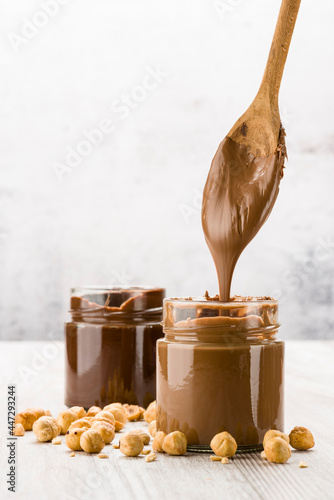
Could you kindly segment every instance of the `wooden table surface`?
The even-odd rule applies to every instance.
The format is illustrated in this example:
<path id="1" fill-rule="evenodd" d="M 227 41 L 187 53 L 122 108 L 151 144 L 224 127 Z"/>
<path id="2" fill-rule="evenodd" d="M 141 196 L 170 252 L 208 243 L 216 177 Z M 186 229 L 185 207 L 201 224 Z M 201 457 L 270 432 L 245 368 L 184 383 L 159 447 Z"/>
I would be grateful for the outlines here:
<path id="1" fill-rule="evenodd" d="M 28 407 L 38 406 L 51 410 L 53 415 L 66 408 L 63 402 L 64 374 L 63 364 L 64 348 L 63 342 L 0 342 L 1 447 L 0 462 L 0 498 L 65 500 L 106 499 L 207 499 L 223 498 L 243 500 L 250 499 L 290 500 L 307 499 L 334 499 L 334 341 L 286 341 L 285 415 L 287 432 L 297 425 L 305 426 L 313 432 L 316 443 L 314 449 L 306 452 L 293 451 L 291 459 L 284 465 L 272 464 L 261 459 L 259 452 L 235 456 L 228 465 L 212 462 L 207 454 L 187 454 L 181 457 L 173 457 L 159 454 L 157 460 L 146 464 L 144 457 L 132 458 L 123 456 L 119 450 L 106 446 L 104 450 L 110 459 L 102 460 L 93 455 L 78 453 L 71 459 L 70 452 L 64 444 L 60 446 L 37 442 L 33 433 L 28 432 L 16 441 L 17 477 L 17 490 L 15 495 L 7 491 L 6 476 L 8 471 L 7 426 L 7 385 L 16 384 L 17 409 L 21 411 Z M 298 467 L 300 460 L 305 460 L 310 467 L 303 469 Z M 146 423 L 134 424 L 128 423 L 124 430 L 133 425 L 145 427 Z"/>

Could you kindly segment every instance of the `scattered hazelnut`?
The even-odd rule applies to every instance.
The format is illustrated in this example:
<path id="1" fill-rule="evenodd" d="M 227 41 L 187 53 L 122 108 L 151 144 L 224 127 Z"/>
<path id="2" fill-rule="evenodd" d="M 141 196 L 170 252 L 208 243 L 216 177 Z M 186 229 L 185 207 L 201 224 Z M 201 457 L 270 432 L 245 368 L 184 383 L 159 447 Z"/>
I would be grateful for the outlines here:
<path id="1" fill-rule="evenodd" d="M 143 442 L 144 445 L 148 445 L 150 441 L 150 437 L 144 430 L 140 429 L 135 429 L 130 431 L 132 433 L 130 434 L 135 434 L 140 436 L 142 438 Z"/>
<path id="2" fill-rule="evenodd" d="M 266 455 L 264 449 L 261 453 L 261 458 L 266 460 Z"/>
<path id="3" fill-rule="evenodd" d="M 51 441 L 53 445 L 60 445 L 62 442 L 61 438 L 59 436 L 57 437 L 56 437 Z"/>
<path id="4" fill-rule="evenodd" d="M 22 424 L 20 423 L 18 423 L 13 426 L 13 435 L 16 436 L 24 436 L 25 432 L 25 430 Z"/>
<path id="5" fill-rule="evenodd" d="M 33 412 L 36 416 L 36 420 L 40 418 L 41 416 L 45 416 L 46 414 L 45 410 L 41 408 L 28 408 L 27 411 Z"/>
<path id="6" fill-rule="evenodd" d="M 228 464 L 229 463 L 229 459 L 226 457 L 222 457 L 221 459 L 221 463 L 224 464 Z"/>
<path id="7" fill-rule="evenodd" d="M 73 452 L 68 456 L 73 457 L 75 457 L 75 453 Z"/>
<path id="8" fill-rule="evenodd" d="M 132 421 L 139 420 L 141 417 L 141 408 L 138 406 L 134 405 L 130 405 L 125 409 L 126 413 L 127 420 Z"/>
<path id="9" fill-rule="evenodd" d="M 287 442 L 283 438 L 279 437 L 275 437 L 266 442 L 265 450 L 264 449 L 267 460 L 271 462 L 278 463 L 285 463 L 291 456 L 291 450 Z"/>
<path id="10" fill-rule="evenodd" d="M 15 423 L 17 424 L 21 423 L 25 431 L 31 430 L 33 427 L 34 422 L 37 420 L 37 416 L 34 412 L 30 410 L 26 410 L 26 411 L 19 413 L 15 416 Z"/>
<path id="11" fill-rule="evenodd" d="M 113 440 L 115 436 L 115 430 L 114 425 L 105 421 L 94 421 L 91 428 L 97 431 L 101 436 L 105 444 L 110 444 Z"/>
<path id="12" fill-rule="evenodd" d="M 84 427 L 89 428 L 91 427 L 91 421 L 87 418 L 83 418 L 76 420 L 73 422 L 71 424 L 68 429 L 68 430 L 72 430 L 74 428 L 80 428 Z"/>
<path id="13" fill-rule="evenodd" d="M 89 416 L 90 418 L 90 416 L 94 417 L 97 413 L 101 412 L 102 410 L 101 408 L 96 406 L 93 406 L 89 408 L 87 412 L 87 416 Z"/>
<path id="14" fill-rule="evenodd" d="M 143 441 L 139 434 L 128 433 L 123 435 L 120 439 L 120 450 L 124 455 L 134 457 L 134 456 L 138 456 L 142 451 L 144 446 Z"/>
<path id="15" fill-rule="evenodd" d="M 140 453 L 143 455 L 147 455 L 151 453 L 151 450 L 149 449 L 145 449 Z"/>
<path id="16" fill-rule="evenodd" d="M 178 431 L 174 431 L 166 436 L 163 442 L 162 449 L 167 453 L 171 455 L 181 455 L 186 453 L 187 445 L 187 441 L 186 437 L 182 432 Z M 157 438 L 158 431 L 156 436 Z"/>
<path id="17" fill-rule="evenodd" d="M 308 464 L 304 461 L 300 461 L 299 464 L 299 468 L 307 468 L 308 466 Z"/>
<path id="18" fill-rule="evenodd" d="M 70 430 L 68 430 L 65 436 L 65 441 L 68 448 L 75 451 L 81 451 L 82 449 L 80 442 L 81 435 L 89 429 L 86 427 L 81 427 L 79 428 L 74 428 Z"/>
<path id="19" fill-rule="evenodd" d="M 145 412 L 144 413 L 144 420 L 149 424 L 154 420 L 156 420 L 156 401 L 153 401 L 147 408 Z"/>
<path id="20" fill-rule="evenodd" d="M 49 411 L 51 410 L 46 410 L 45 412 L 45 416 L 52 416 L 51 412 Z"/>
<path id="21" fill-rule="evenodd" d="M 221 457 L 231 457 L 235 455 L 237 448 L 237 444 L 235 440 L 228 432 L 224 431 L 214 436 L 211 441 L 210 445 L 215 454 Z"/>
<path id="22" fill-rule="evenodd" d="M 98 453 L 103 449 L 105 444 L 101 436 L 97 431 L 93 429 L 89 429 L 82 434 L 80 438 L 80 445 L 83 450 L 87 453 Z"/>
<path id="23" fill-rule="evenodd" d="M 154 438 L 156 435 L 157 430 L 156 427 L 156 420 L 154 420 L 149 424 L 148 429 L 148 431 L 150 435 Z"/>
<path id="24" fill-rule="evenodd" d="M 76 414 L 78 419 L 80 419 L 86 417 L 87 414 L 83 407 L 75 406 L 74 406 L 69 409 L 72 411 Z"/>
<path id="25" fill-rule="evenodd" d="M 119 449 L 120 447 L 120 445 L 119 444 L 115 444 L 113 445 L 112 445 L 114 449 Z"/>
<path id="26" fill-rule="evenodd" d="M 108 407 L 115 407 L 123 409 L 124 407 L 124 405 L 123 404 L 119 402 L 114 402 L 116 403 L 112 403 L 108 405 L 105 407 L 103 408 L 106 409 Z M 129 406 L 128 403 L 127 406 Z"/>
<path id="27" fill-rule="evenodd" d="M 155 460 L 156 460 L 157 456 L 155 453 L 151 453 L 149 454 L 145 457 L 145 461 L 147 462 L 151 462 Z"/>
<path id="28" fill-rule="evenodd" d="M 300 427 L 296 426 L 289 434 L 290 444 L 292 447 L 298 450 L 306 450 L 312 448 L 315 444 L 314 438 L 310 430 L 304 427 Z"/>
<path id="29" fill-rule="evenodd" d="M 33 427 L 33 431 L 38 441 L 45 442 L 50 441 L 59 435 L 61 429 L 59 424 L 57 422 L 53 417 L 43 416 L 34 422 Z"/>
<path id="30" fill-rule="evenodd" d="M 98 413 L 97 413 L 95 417 L 94 416 L 94 421 L 98 419 L 103 419 L 108 421 L 112 424 L 115 425 L 115 419 L 113 415 L 113 414 L 108 411 L 102 411 Z"/>
<path id="31" fill-rule="evenodd" d="M 266 442 L 275 437 L 280 437 L 286 441 L 289 445 L 289 436 L 278 430 L 270 430 L 266 432 L 266 433 L 263 440 L 263 447 L 265 447 L 266 443 Z"/>
<path id="32" fill-rule="evenodd" d="M 125 424 L 116 420 L 115 425 L 115 431 L 118 432 L 122 430 L 123 429 Z"/>
<path id="33" fill-rule="evenodd" d="M 97 456 L 99 457 L 97 458 L 104 459 L 108 459 L 109 457 L 108 455 L 103 453 L 99 453 Z"/>
<path id="34" fill-rule="evenodd" d="M 163 453 L 164 452 L 163 445 L 166 435 L 163 431 L 157 431 L 152 443 L 152 449 L 157 452 Z"/>
<path id="35" fill-rule="evenodd" d="M 66 434 L 72 422 L 78 420 L 76 413 L 71 410 L 66 410 L 59 413 L 57 419 L 57 423 L 60 425 L 61 429 L 61 434 Z"/>
<path id="36" fill-rule="evenodd" d="M 211 461 L 221 461 L 222 459 L 222 457 L 215 455 L 211 455 L 210 457 Z"/>
<path id="37" fill-rule="evenodd" d="M 123 427 L 126 422 L 127 422 L 127 418 L 125 412 L 122 408 L 117 407 L 113 407 L 112 405 L 107 406 L 109 407 L 105 407 L 102 413 L 108 413 L 112 415 L 113 416 L 115 421 L 123 424 Z"/>

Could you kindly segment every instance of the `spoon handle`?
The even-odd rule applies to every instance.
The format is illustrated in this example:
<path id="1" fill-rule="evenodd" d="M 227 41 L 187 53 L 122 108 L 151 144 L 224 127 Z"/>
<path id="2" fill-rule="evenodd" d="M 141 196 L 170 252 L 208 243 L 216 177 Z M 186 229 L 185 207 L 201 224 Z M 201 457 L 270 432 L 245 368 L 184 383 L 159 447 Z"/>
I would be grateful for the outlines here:
<path id="1" fill-rule="evenodd" d="M 284 68 L 294 28 L 300 5 L 301 0 L 282 0 L 282 2 L 278 18 L 272 43 L 268 58 L 266 67 L 258 94 L 269 99 L 272 104 L 278 109 L 278 96 Z"/>

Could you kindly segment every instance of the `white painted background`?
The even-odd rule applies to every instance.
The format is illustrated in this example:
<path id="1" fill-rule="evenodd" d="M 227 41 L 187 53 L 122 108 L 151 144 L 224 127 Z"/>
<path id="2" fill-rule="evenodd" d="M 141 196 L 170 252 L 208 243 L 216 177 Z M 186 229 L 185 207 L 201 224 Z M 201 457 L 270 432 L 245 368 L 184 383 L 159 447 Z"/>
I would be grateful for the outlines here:
<path id="1" fill-rule="evenodd" d="M 195 295 L 218 291 L 215 270 L 203 236 L 200 219 L 200 196 L 216 147 L 254 97 L 262 76 L 280 4 L 280 0 L 221 0 L 219 13 L 214 0 L 58 0 L 58 12 L 45 15 L 42 6 L 57 0 L 2 0 L 0 7 L 1 30 L 0 127 L 1 164 L 0 173 L 0 326 L 0 339 L 62 337 L 62 324 L 66 320 L 70 286 L 89 284 L 124 285 L 131 283 L 165 286 L 169 295 Z M 240 259 L 233 281 L 232 293 L 276 295 L 281 299 L 282 338 L 333 337 L 334 257 L 334 165 L 333 88 L 334 4 L 329 0 L 318 2 L 303 0 L 283 80 L 280 100 L 282 119 L 286 128 L 289 159 L 277 204 L 268 222 Z M 78 166 L 58 180 L 53 169 L 54 162 L 64 163 L 68 147 L 76 149 L 86 133 L 97 128 L 104 119 L 112 120 L 115 126 Z M 158 66 L 167 74 L 146 96 L 139 88 L 151 68 Z M 132 92 L 136 99 L 126 118 L 110 106 Z"/>

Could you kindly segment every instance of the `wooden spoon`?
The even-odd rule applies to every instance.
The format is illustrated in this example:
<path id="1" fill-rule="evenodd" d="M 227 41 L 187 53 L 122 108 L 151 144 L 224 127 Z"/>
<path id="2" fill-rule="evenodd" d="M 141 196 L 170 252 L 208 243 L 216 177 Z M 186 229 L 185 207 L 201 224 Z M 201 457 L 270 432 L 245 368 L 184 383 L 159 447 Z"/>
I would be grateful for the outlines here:
<path id="1" fill-rule="evenodd" d="M 230 287 L 234 268 L 239 257 L 246 246 L 254 237 L 269 216 L 278 195 L 280 181 L 283 175 L 284 161 L 286 154 L 284 138 L 285 133 L 281 125 L 278 107 L 278 94 L 289 47 L 301 0 L 283 0 L 281 7 L 267 64 L 260 88 L 252 104 L 232 128 L 220 145 L 213 160 L 204 190 L 202 208 L 202 225 L 206 240 L 214 260 L 217 271 L 219 284 L 219 297 L 221 301 L 228 301 L 230 297 Z"/>
<path id="2" fill-rule="evenodd" d="M 236 142 L 246 147 L 250 153 L 257 157 L 266 156 L 274 153 L 277 147 L 279 132 L 281 123 L 278 106 L 278 97 L 282 76 L 294 28 L 301 0 L 283 0 L 281 6 L 277 23 L 268 59 L 264 74 L 259 91 L 252 103 L 247 110 L 238 120 L 227 135 Z"/>

